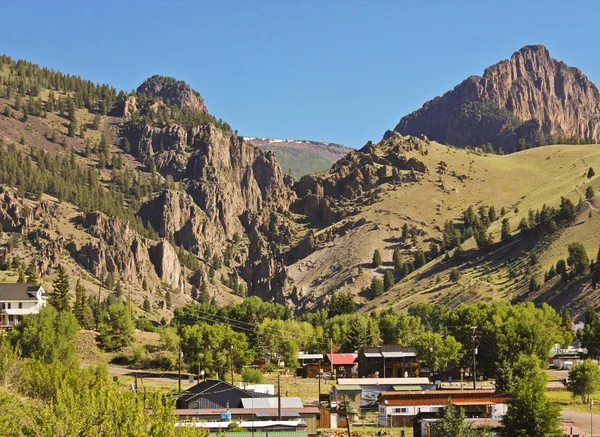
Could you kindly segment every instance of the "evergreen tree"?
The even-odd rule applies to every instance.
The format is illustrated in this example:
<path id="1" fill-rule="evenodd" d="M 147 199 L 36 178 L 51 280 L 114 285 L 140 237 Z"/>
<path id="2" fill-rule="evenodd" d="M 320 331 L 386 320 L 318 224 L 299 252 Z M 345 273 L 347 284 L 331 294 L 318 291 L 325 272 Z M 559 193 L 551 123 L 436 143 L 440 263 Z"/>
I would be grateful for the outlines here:
<path id="1" fill-rule="evenodd" d="M 349 323 L 345 349 L 348 350 L 358 350 L 366 346 L 368 342 L 368 327 L 367 325 L 361 316 L 355 316 Z"/>
<path id="2" fill-rule="evenodd" d="M 572 267 L 574 277 L 587 273 L 589 266 L 589 259 L 585 247 L 580 243 L 571 243 L 568 247 L 568 251 L 569 255 L 567 261 L 568 265 Z"/>
<path id="3" fill-rule="evenodd" d="M 93 320 L 93 316 L 89 304 L 88 300 L 85 295 L 85 290 L 79 279 L 78 279 L 76 283 L 75 292 L 75 301 L 73 309 L 73 312 L 81 327 L 85 327 L 91 325 Z"/>
<path id="4" fill-rule="evenodd" d="M 201 285 L 199 299 L 200 303 L 206 304 L 209 303 L 209 299 L 208 284 L 206 278 L 203 278 L 202 284 Z"/>
<path id="5" fill-rule="evenodd" d="M 27 279 L 27 283 L 38 285 L 40 285 L 40 283 L 34 263 L 30 263 L 26 271 Z"/>
<path id="6" fill-rule="evenodd" d="M 506 217 L 502 219 L 501 236 L 501 240 L 506 240 L 506 239 L 510 238 L 510 226 L 509 219 Z"/>
<path id="7" fill-rule="evenodd" d="M 382 258 L 380 253 L 378 249 L 375 249 L 372 259 L 372 267 L 375 268 L 380 267 L 382 264 Z"/>
<path id="8" fill-rule="evenodd" d="M 165 296 L 165 300 L 166 306 L 169 310 L 170 309 L 172 308 L 172 300 L 171 293 L 168 289 Z"/>
<path id="9" fill-rule="evenodd" d="M 150 312 L 151 310 L 151 304 L 148 298 L 146 296 L 144 299 L 143 306 L 143 310 L 147 312 Z"/>
<path id="10" fill-rule="evenodd" d="M 53 283 L 53 290 L 49 297 L 49 303 L 59 312 L 68 311 L 70 306 L 69 303 L 69 280 L 65 270 L 63 266 L 60 266 L 57 271 L 57 277 Z"/>
<path id="11" fill-rule="evenodd" d="M 488 218 L 490 222 L 493 222 L 497 220 L 497 214 L 495 210 L 495 208 L 492 204 L 488 210 Z"/>
<path id="12" fill-rule="evenodd" d="M 456 269 L 452 269 L 450 272 L 449 277 L 450 281 L 454 282 L 455 283 L 459 282 L 461 278 L 461 274 L 459 270 Z"/>
<path id="13" fill-rule="evenodd" d="M 418 249 L 414 256 L 413 264 L 415 269 L 417 269 L 423 266 L 427 263 L 425 255 L 422 249 Z"/>
<path id="14" fill-rule="evenodd" d="M 593 178 L 591 177 L 595 176 L 595 172 L 593 168 L 591 167 L 590 166 L 587 174 L 587 178 Z"/>
<path id="15" fill-rule="evenodd" d="M 17 283 L 24 283 L 26 282 L 26 278 L 22 270 L 20 268 L 18 271 L 18 276 Z"/>
<path id="16" fill-rule="evenodd" d="M 403 268 L 403 263 L 402 256 L 400 251 L 397 247 L 393 252 L 393 261 L 394 269 L 398 272 L 400 272 Z"/>
<path id="17" fill-rule="evenodd" d="M 384 284 L 382 280 L 376 277 L 373 277 L 371 283 L 370 289 L 371 295 L 373 299 L 378 297 L 382 295 L 384 292 Z"/>
<path id="18" fill-rule="evenodd" d="M 394 281 L 394 276 L 392 270 L 386 270 L 384 277 L 384 290 L 386 291 L 393 287 L 395 280 Z"/>
<path id="19" fill-rule="evenodd" d="M 594 189 L 591 185 L 587 187 L 585 192 L 585 196 L 587 200 L 591 200 L 595 195 L 595 193 Z"/>

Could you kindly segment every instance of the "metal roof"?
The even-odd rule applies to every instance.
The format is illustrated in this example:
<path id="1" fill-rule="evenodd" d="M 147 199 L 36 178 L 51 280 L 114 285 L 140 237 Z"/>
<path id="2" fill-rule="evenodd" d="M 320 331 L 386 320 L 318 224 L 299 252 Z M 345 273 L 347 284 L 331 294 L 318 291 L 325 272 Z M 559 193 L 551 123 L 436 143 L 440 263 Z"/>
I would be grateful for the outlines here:
<path id="1" fill-rule="evenodd" d="M 358 385 L 362 386 L 369 385 L 387 385 L 391 386 L 398 385 L 422 385 L 420 384 L 430 385 L 431 383 L 427 377 L 409 377 L 405 378 L 399 377 L 397 378 L 338 378 L 337 383 L 339 385 Z"/>
<path id="2" fill-rule="evenodd" d="M 299 360 L 314 359 L 323 359 L 323 354 L 306 354 L 298 353 L 298 358 Z"/>
<path id="3" fill-rule="evenodd" d="M 422 387 L 418 385 L 395 385 L 392 387 L 394 391 L 418 391 L 422 390 Z"/>
<path id="4" fill-rule="evenodd" d="M 383 355 L 379 352 L 374 353 L 368 352 L 363 355 L 367 358 L 381 358 L 382 356 Z"/>
<path id="5" fill-rule="evenodd" d="M 362 389 L 360 385 L 345 385 L 339 386 L 341 385 L 336 385 L 334 386 L 337 391 L 361 391 Z"/>
<path id="6" fill-rule="evenodd" d="M 352 353 L 338 353 L 334 354 L 327 354 L 327 360 L 334 365 L 351 365 L 355 364 L 358 354 Z M 333 355 L 333 360 L 332 358 Z"/>
<path id="7" fill-rule="evenodd" d="M 278 398 L 274 397 L 270 398 L 242 398 L 241 401 L 243 408 L 278 408 Z M 281 408 L 304 408 L 300 397 L 281 397 Z"/>
<path id="8" fill-rule="evenodd" d="M 394 351 L 390 352 L 381 352 L 381 355 L 385 358 L 399 358 L 410 357 L 414 357 L 416 356 L 416 352 L 409 352 Z"/>
<path id="9" fill-rule="evenodd" d="M 233 416 L 244 415 L 262 415 L 277 416 L 278 412 L 278 408 L 231 408 L 228 410 Z M 217 416 L 227 411 L 225 408 L 219 408 L 217 409 L 176 409 L 174 413 L 178 416 Z M 319 414 L 319 407 L 310 406 L 304 407 L 298 408 L 281 408 L 282 416 L 283 414 L 290 415 L 295 413 L 302 414 Z"/>

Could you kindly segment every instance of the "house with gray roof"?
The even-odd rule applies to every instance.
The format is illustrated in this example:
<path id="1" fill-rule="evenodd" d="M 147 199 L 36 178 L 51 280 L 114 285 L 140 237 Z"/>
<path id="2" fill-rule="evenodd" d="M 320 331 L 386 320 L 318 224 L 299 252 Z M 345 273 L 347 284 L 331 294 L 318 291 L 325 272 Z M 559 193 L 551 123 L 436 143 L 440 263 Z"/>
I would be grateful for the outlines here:
<path id="1" fill-rule="evenodd" d="M 46 305 L 47 295 L 43 288 L 39 285 L 24 283 L 0 283 L 0 329 L 8 329 L 17 325 L 24 315 L 32 314 L 36 314 Z"/>

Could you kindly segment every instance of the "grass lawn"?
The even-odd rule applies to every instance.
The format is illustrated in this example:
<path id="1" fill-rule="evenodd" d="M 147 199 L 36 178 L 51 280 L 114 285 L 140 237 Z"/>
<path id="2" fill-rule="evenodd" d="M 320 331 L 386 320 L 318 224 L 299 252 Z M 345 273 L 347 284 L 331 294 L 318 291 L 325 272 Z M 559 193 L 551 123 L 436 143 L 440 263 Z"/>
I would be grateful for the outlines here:
<path id="1" fill-rule="evenodd" d="M 351 433 L 357 432 L 362 434 L 371 436 L 376 435 L 376 433 L 383 429 L 382 427 L 378 427 L 371 425 L 366 426 L 362 426 L 359 424 L 353 424 L 351 427 Z M 406 437 L 413 437 L 413 429 L 405 427 L 393 427 L 391 428 L 385 428 L 385 430 L 388 434 L 395 437 L 399 437 L 401 434 L 403 430 Z M 337 429 L 319 429 L 317 432 L 325 434 L 329 431 L 332 431 L 338 434 L 345 433 L 345 428 L 339 428 Z"/>
<path id="2" fill-rule="evenodd" d="M 556 402 L 560 405 L 562 410 L 578 411 L 589 412 L 589 405 L 582 403 L 579 397 L 574 398 L 570 392 L 566 390 L 561 390 L 559 391 L 548 391 L 547 395 L 550 400 Z M 592 397 L 596 399 L 600 396 L 600 392 L 596 392 Z M 600 407 L 597 407 L 598 411 L 600 412 Z"/>

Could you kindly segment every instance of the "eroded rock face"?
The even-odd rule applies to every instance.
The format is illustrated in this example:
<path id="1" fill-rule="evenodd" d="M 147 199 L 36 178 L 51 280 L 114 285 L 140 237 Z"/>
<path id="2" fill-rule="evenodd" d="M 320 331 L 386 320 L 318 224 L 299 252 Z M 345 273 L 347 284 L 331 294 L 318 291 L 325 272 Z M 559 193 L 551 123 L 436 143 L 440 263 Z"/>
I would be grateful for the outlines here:
<path id="1" fill-rule="evenodd" d="M 410 182 L 418 180 L 418 174 L 424 173 L 428 170 L 424 163 L 413 157 L 407 157 L 406 152 L 417 150 L 422 153 L 427 153 L 428 140 L 423 140 L 412 137 L 403 137 L 398 134 L 390 136 L 382 147 L 375 147 L 371 142 L 360 150 L 352 152 L 335 164 L 329 172 L 315 175 L 307 175 L 300 179 L 294 187 L 299 199 L 291 206 L 293 211 L 307 216 L 314 222 L 333 223 L 352 213 L 352 208 L 340 206 L 343 201 L 357 201 L 369 195 L 383 183 L 393 183 Z"/>
<path id="2" fill-rule="evenodd" d="M 175 250 L 171 244 L 164 240 L 149 248 L 150 259 L 155 267 L 156 273 L 161 280 L 175 290 L 179 290 L 181 292 L 185 292 L 185 279 L 182 274 L 182 270 Z"/>
<path id="3" fill-rule="evenodd" d="M 534 145 L 546 142 L 571 142 L 600 141 L 600 94 L 597 88 L 580 70 L 553 59 L 546 48 L 538 45 L 525 47 L 513 54 L 511 58 L 487 68 L 482 76 L 472 76 L 447 93 L 424 104 L 422 108 L 402 118 L 394 130 L 404 135 L 424 135 L 437 142 L 461 146 L 480 146 L 489 142 L 506 150 L 514 149 L 519 138 L 524 138 Z"/>
<path id="4" fill-rule="evenodd" d="M 140 85 L 137 89 L 137 93 L 144 94 L 149 97 L 160 97 L 166 104 L 175 105 L 182 109 L 185 108 L 195 111 L 201 112 L 206 114 L 208 111 L 200 94 L 192 89 L 189 85 L 182 81 L 177 80 L 173 78 L 156 75 L 149 78 Z"/>

